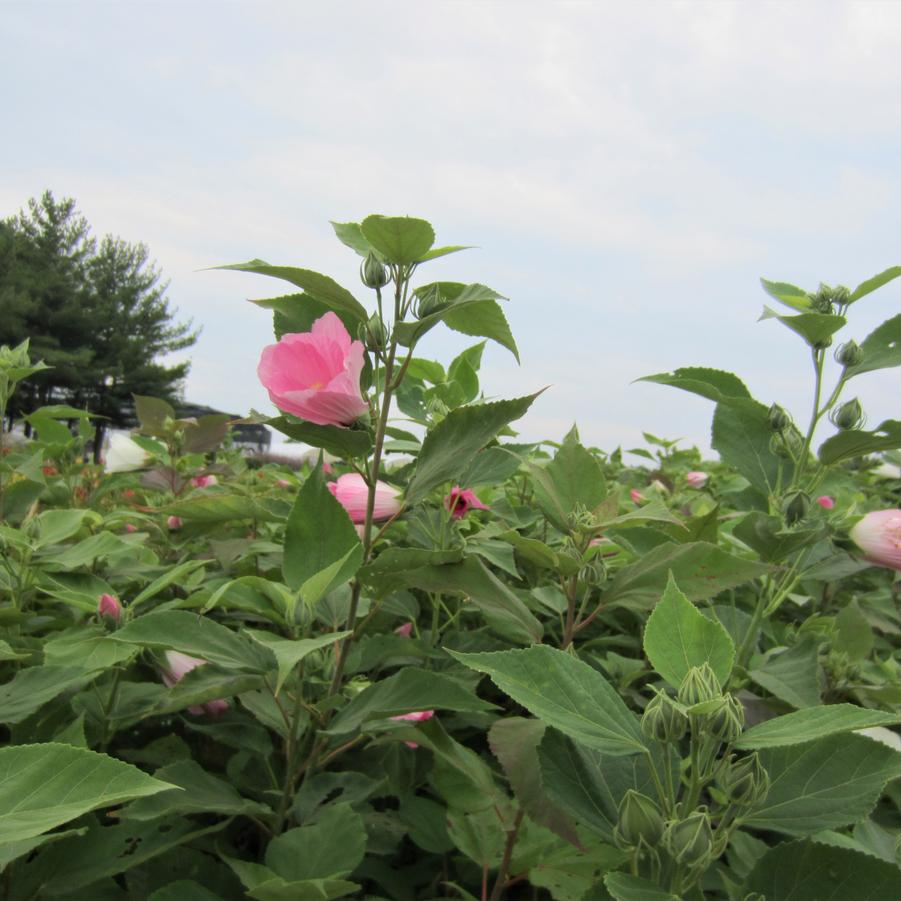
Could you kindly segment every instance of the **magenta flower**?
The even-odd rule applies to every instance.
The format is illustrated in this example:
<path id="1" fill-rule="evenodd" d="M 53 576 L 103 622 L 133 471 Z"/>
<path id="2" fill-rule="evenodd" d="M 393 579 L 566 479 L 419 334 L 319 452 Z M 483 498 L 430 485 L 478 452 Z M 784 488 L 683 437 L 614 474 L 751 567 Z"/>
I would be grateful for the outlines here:
<path id="1" fill-rule="evenodd" d="M 310 332 L 284 334 L 278 344 L 264 347 L 258 368 L 258 375 L 276 408 L 319 425 L 347 426 L 370 409 L 360 392 L 360 377 L 364 361 L 364 348 L 361 341 L 353 341 L 338 316 L 330 311 L 315 321 Z"/>
<path id="2" fill-rule="evenodd" d="M 824 509 L 829 510 L 833 509 L 835 506 L 835 502 L 833 498 L 829 496 L 824 496 L 816 497 L 816 503 Z"/>
<path id="3" fill-rule="evenodd" d="M 875 564 L 901 571 L 901 508 L 869 512 L 850 530 L 850 537 L 864 553 L 866 559 Z"/>
<path id="4" fill-rule="evenodd" d="M 707 483 L 709 478 L 708 474 L 702 471 L 689 471 L 686 475 L 686 481 L 690 488 L 695 489 L 702 489 Z"/>
<path id="5" fill-rule="evenodd" d="M 122 607 L 118 598 L 113 595 L 106 593 L 102 593 L 99 600 L 97 610 L 98 615 L 102 618 L 107 617 L 117 622 L 121 619 Z"/>
<path id="6" fill-rule="evenodd" d="M 471 489 L 461 489 L 460 485 L 455 485 L 451 490 L 450 494 L 444 499 L 445 507 L 450 511 L 453 518 L 458 519 L 462 518 L 472 509 L 488 510 L 490 508 L 482 503 L 476 495 Z"/>
<path id="7" fill-rule="evenodd" d="M 212 474 L 204 475 L 193 477 L 191 480 L 192 485 L 197 488 L 206 488 L 218 484 L 218 480 L 216 476 Z"/>
<path id="8" fill-rule="evenodd" d="M 413 622 L 407 622 L 396 628 L 394 631 L 395 634 L 403 638 L 410 638 L 412 632 L 413 626 Z"/>
<path id="9" fill-rule="evenodd" d="M 180 529 L 183 523 L 181 518 L 175 515 L 171 515 L 166 519 L 167 527 L 171 530 L 176 530 Z"/>
<path id="10" fill-rule="evenodd" d="M 168 688 L 172 688 L 189 672 L 198 666 L 205 665 L 208 661 L 175 651 L 165 651 L 165 656 L 168 669 L 163 670 L 162 675 L 163 681 Z M 215 715 L 220 714 L 229 709 L 229 702 L 224 699 L 216 699 L 200 705 L 192 705 L 187 708 L 189 713 L 196 716 L 201 715 L 205 712 Z"/>
<path id="11" fill-rule="evenodd" d="M 425 711 L 419 711 L 390 717 L 391 720 L 396 721 L 422 722 L 431 719 L 435 714 L 435 710 L 427 710 Z M 408 747 L 414 749 L 418 748 L 418 743 L 410 741 L 405 741 L 404 744 Z"/>
<path id="12" fill-rule="evenodd" d="M 365 523 L 369 489 L 363 477 L 357 473 L 347 473 L 339 477 L 336 481 L 328 483 L 327 487 L 345 509 L 355 524 Z M 401 510 L 400 492 L 392 486 L 382 481 L 377 481 L 376 485 L 373 515 L 373 521 L 381 521 L 389 519 Z"/>
<path id="13" fill-rule="evenodd" d="M 278 488 L 286 489 L 292 487 L 291 481 L 284 479 L 280 478 L 275 481 Z"/>
<path id="14" fill-rule="evenodd" d="M 637 504 L 644 500 L 644 496 L 636 489 L 630 489 L 630 497 L 633 502 Z"/>
<path id="15" fill-rule="evenodd" d="M 137 532 L 137 526 L 130 523 L 126 523 L 124 528 L 127 533 L 132 533 Z"/>

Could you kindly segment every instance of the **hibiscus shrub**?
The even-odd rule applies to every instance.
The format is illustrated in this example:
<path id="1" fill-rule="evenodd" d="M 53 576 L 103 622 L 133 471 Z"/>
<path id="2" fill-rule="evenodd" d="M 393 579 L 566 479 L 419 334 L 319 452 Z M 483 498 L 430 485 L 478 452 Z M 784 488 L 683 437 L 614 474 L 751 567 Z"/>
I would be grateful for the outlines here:
<path id="1" fill-rule="evenodd" d="M 478 377 L 485 340 L 519 355 L 497 292 L 483 285 L 423 280 L 422 267 L 463 247 L 439 246 L 427 221 L 378 216 L 334 225 L 336 236 L 359 257 L 366 304 L 324 274 L 256 261 L 227 267 L 286 280 L 298 291 L 256 303 L 273 314 L 276 343 L 263 349 L 258 373 L 278 413 L 258 420 L 315 449 L 301 462 L 245 456 L 230 446 L 224 417 L 184 420 L 157 398 L 136 397 L 139 429 L 113 439 L 104 469 L 82 462 L 91 415 L 58 405 L 31 413 L 36 439 L 0 433 L 1 668 L 0 841 L 5 899 L 127 899 L 502 899 L 868 899 L 901 897 L 901 771 L 898 573 L 901 569 L 900 421 L 865 430 L 860 403 L 843 397 L 850 379 L 901 363 L 901 315 L 828 357 L 854 303 L 901 273 L 892 268 L 854 289 L 762 284 L 790 313 L 765 312 L 798 335 L 813 360 L 814 413 L 799 426 L 780 405 L 757 402 L 737 375 L 697 366 L 646 377 L 712 400 L 714 461 L 650 433 L 629 466 L 622 450 L 585 447 L 575 427 L 558 442 L 522 442 L 511 428 L 538 395 L 485 402 Z M 481 340 L 447 363 L 416 356 L 420 338 L 438 326 Z M 0 415 L 18 383 L 39 369 L 25 345 L 0 349 Z M 814 437 L 829 419 L 835 430 L 815 448 Z"/>

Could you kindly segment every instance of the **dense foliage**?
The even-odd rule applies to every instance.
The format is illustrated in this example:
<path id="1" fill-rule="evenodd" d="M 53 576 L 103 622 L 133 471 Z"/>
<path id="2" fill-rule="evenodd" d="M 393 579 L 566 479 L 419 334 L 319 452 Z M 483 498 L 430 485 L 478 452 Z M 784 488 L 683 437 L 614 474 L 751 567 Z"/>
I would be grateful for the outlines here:
<path id="1" fill-rule="evenodd" d="M 900 421 L 865 430 L 859 403 L 844 396 L 852 378 L 901 363 L 901 316 L 834 351 L 841 371 L 829 385 L 826 356 L 857 301 L 900 274 L 893 268 L 854 289 L 763 284 L 790 314 L 769 313 L 798 334 L 813 362 L 813 416 L 799 427 L 779 404 L 762 405 L 736 375 L 695 366 L 647 378 L 711 399 L 716 462 L 649 433 L 629 466 L 622 451 L 585 447 L 575 427 L 560 441 L 521 442 L 511 427 L 537 396 L 485 402 L 478 378 L 484 340 L 444 365 L 414 354 L 421 335 L 441 324 L 519 353 L 496 291 L 482 285 L 420 280 L 428 260 L 464 249 L 434 246 L 434 230 L 424 220 L 375 216 L 334 226 L 338 238 L 359 255 L 368 305 L 323 274 L 256 260 L 230 268 L 281 278 L 300 290 L 258 304 L 273 311 L 277 344 L 262 350 L 260 376 L 280 412 L 268 424 L 320 451 L 298 468 L 259 461 L 230 449 L 222 417 L 180 420 L 164 399 L 135 397 L 140 429 L 110 446 L 104 469 L 81 460 L 90 417 L 73 406 L 36 410 L 38 441 L 4 434 L 0 464 L 1 720 L 8 740 L 0 750 L 0 860 L 5 898 L 178 899 L 516 899 L 875 899 L 901 896 L 901 738 L 898 579 L 901 561 Z M 0 350 L 0 414 L 40 370 L 26 343 Z"/>

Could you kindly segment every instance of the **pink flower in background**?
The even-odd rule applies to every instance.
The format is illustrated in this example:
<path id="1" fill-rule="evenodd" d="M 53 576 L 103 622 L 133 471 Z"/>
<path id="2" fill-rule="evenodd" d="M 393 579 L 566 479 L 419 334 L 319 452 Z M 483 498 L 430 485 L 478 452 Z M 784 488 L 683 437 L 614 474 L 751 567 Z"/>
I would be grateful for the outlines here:
<path id="1" fill-rule="evenodd" d="M 279 488 L 286 489 L 291 487 L 292 483 L 288 480 L 280 478 L 276 480 L 276 484 Z"/>
<path id="2" fill-rule="evenodd" d="M 278 343 L 264 348 L 258 368 L 258 375 L 276 408 L 318 425 L 348 426 L 370 409 L 361 395 L 360 377 L 364 361 L 364 348 L 361 341 L 353 341 L 338 316 L 330 311 L 315 321 L 310 332 L 285 334 Z"/>
<path id="3" fill-rule="evenodd" d="M 630 497 L 633 502 L 637 504 L 644 500 L 644 496 L 636 489 L 630 489 Z"/>
<path id="4" fill-rule="evenodd" d="M 130 523 L 126 523 L 124 528 L 127 533 L 133 533 L 138 531 L 137 526 Z"/>
<path id="5" fill-rule="evenodd" d="M 108 617 L 116 622 L 120 620 L 122 611 L 122 607 L 120 602 L 116 596 L 106 593 L 101 594 L 98 604 L 97 613 L 101 618 Z"/>
<path id="6" fill-rule="evenodd" d="M 328 475 L 328 474 L 332 474 L 334 470 L 332 465 L 326 460 L 323 460 L 322 467 L 323 472 Z"/>
<path id="7" fill-rule="evenodd" d="M 197 488 L 206 488 L 218 484 L 218 480 L 216 476 L 212 474 L 204 475 L 193 477 L 191 480 L 192 485 Z"/>
<path id="8" fill-rule="evenodd" d="M 408 622 L 403 624 L 394 630 L 395 634 L 403 638 L 410 638 L 412 632 L 413 626 L 413 622 Z"/>
<path id="9" fill-rule="evenodd" d="M 690 488 L 695 489 L 702 489 L 707 484 L 709 477 L 707 473 L 700 471 L 689 471 L 686 475 L 686 481 Z"/>
<path id="10" fill-rule="evenodd" d="M 453 518 L 458 519 L 462 518 L 472 509 L 488 510 L 490 508 L 482 503 L 476 495 L 471 489 L 461 489 L 460 485 L 455 485 L 451 490 L 450 494 L 444 499 L 445 507 L 450 511 Z"/>
<path id="11" fill-rule="evenodd" d="M 328 483 L 327 487 L 345 509 L 354 523 L 359 524 L 365 523 L 368 498 L 368 485 L 359 473 L 348 473 L 339 477 L 336 481 Z M 392 486 L 379 480 L 376 484 L 373 517 L 373 522 L 389 519 L 401 510 L 400 492 Z"/>
<path id="12" fill-rule="evenodd" d="M 170 515 L 167 519 L 167 527 L 171 530 L 176 530 L 180 529 L 183 523 L 182 519 L 179 517 L 174 515 Z"/>
<path id="13" fill-rule="evenodd" d="M 875 564 L 901 571 L 901 508 L 869 512 L 850 530 L 850 537 L 864 553 L 866 559 Z"/>
<path id="14" fill-rule="evenodd" d="M 419 711 L 390 717 L 391 720 L 396 721 L 422 722 L 431 719 L 435 714 L 435 710 L 427 710 L 425 711 Z M 418 743 L 405 740 L 404 744 L 408 747 L 414 749 L 418 747 Z"/>
<path id="15" fill-rule="evenodd" d="M 824 496 L 816 497 L 816 503 L 824 509 L 829 510 L 833 509 L 835 506 L 835 502 L 833 498 L 829 496 Z"/>
<path id="16" fill-rule="evenodd" d="M 162 680 L 168 688 L 172 688 L 189 672 L 198 666 L 205 665 L 208 661 L 175 651 L 170 650 L 165 652 L 167 667 L 162 673 Z M 229 709 L 229 702 L 224 699 L 216 699 L 200 705 L 192 705 L 187 708 L 192 715 L 201 715 L 205 712 L 217 715 Z"/>

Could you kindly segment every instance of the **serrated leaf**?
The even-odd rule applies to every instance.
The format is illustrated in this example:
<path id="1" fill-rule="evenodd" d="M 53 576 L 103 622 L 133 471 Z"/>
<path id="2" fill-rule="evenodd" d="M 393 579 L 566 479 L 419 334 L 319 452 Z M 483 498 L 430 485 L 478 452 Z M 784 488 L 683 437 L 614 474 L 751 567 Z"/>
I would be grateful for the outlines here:
<path id="1" fill-rule="evenodd" d="M 23 721 L 45 704 L 55 699 L 66 692 L 78 690 L 97 676 L 97 672 L 85 672 L 81 667 L 49 666 L 23 668 L 8 682 L 0 686 L 0 723 L 15 724 Z"/>
<path id="2" fill-rule="evenodd" d="M 431 224 L 424 220 L 411 217 L 391 217 L 376 214 L 366 217 L 360 224 L 361 233 L 371 247 L 375 249 L 387 263 L 406 265 L 420 261 L 434 244 L 435 234 Z"/>
<path id="3" fill-rule="evenodd" d="M 296 665 L 311 653 L 338 642 L 352 634 L 351 630 L 332 633 L 314 638 L 291 640 L 282 638 L 269 632 L 247 629 L 246 634 L 269 649 L 273 654 L 278 664 L 278 675 L 275 689 L 276 693 L 280 692 L 282 686 Z"/>
<path id="4" fill-rule="evenodd" d="M 368 429 L 355 429 L 336 426 L 325 426 L 302 421 L 286 415 L 267 419 L 267 425 L 298 441 L 300 441 L 340 457 L 360 458 L 366 455 L 372 449 L 372 436 Z"/>
<path id="5" fill-rule="evenodd" d="M 360 224 L 353 222 L 342 223 L 331 221 L 331 224 L 336 235 L 341 242 L 346 246 L 352 249 L 359 255 L 363 257 L 367 256 L 373 249 L 363 234 Z"/>
<path id="6" fill-rule="evenodd" d="M 813 312 L 808 312 L 793 316 L 782 316 L 767 306 L 759 320 L 776 318 L 791 330 L 803 338 L 809 346 L 814 347 L 822 346 L 832 335 L 847 324 L 845 317 L 839 315 Z"/>
<path id="7" fill-rule="evenodd" d="M 675 370 L 671 373 L 661 373 L 640 378 L 635 381 L 646 381 L 675 387 L 717 402 L 727 402 L 731 398 L 751 398 L 750 393 L 740 378 L 730 372 L 700 367 L 683 367 Z"/>
<path id="8" fill-rule="evenodd" d="M 901 266 L 895 266 L 889 268 L 858 285 L 850 296 L 850 302 L 853 302 L 874 291 L 893 280 L 901 276 Z"/>
<path id="9" fill-rule="evenodd" d="M 813 636 L 808 635 L 794 647 L 771 656 L 764 662 L 755 666 L 750 670 L 749 675 L 752 680 L 769 691 L 778 698 L 797 708 L 811 707 L 820 704 L 820 689 L 818 671 L 818 642 Z"/>
<path id="10" fill-rule="evenodd" d="M 810 309 L 811 304 L 809 293 L 794 285 L 787 283 L 770 281 L 761 277 L 760 282 L 765 292 L 775 299 L 786 305 L 802 312 Z"/>
<path id="11" fill-rule="evenodd" d="M 885 420 L 874 431 L 852 430 L 840 431 L 822 444 L 818 451 L 818 457 L 823 464 L 831 465 L 868 454 L 881 451 L 891 450 L 901 447 L 901 420 Z"/>
<path id="12" fill-rule="evenodd" d="M 679 901 L 679 897 L 662 888 L 655 883 L 643 878 L 620 872 L 611 872 L 604 877 L 604 884 L 611 896 L 617 901 Z"/>
<path id="13" fill-rule="evenodd" d="M 867 336 L 861 345 L 862 357 L 858 364 L 847 367 L 844 372 L 844 376 L 848 378 L 871 371 L 901 366 L 901 313 L 883 323 Z"/>

